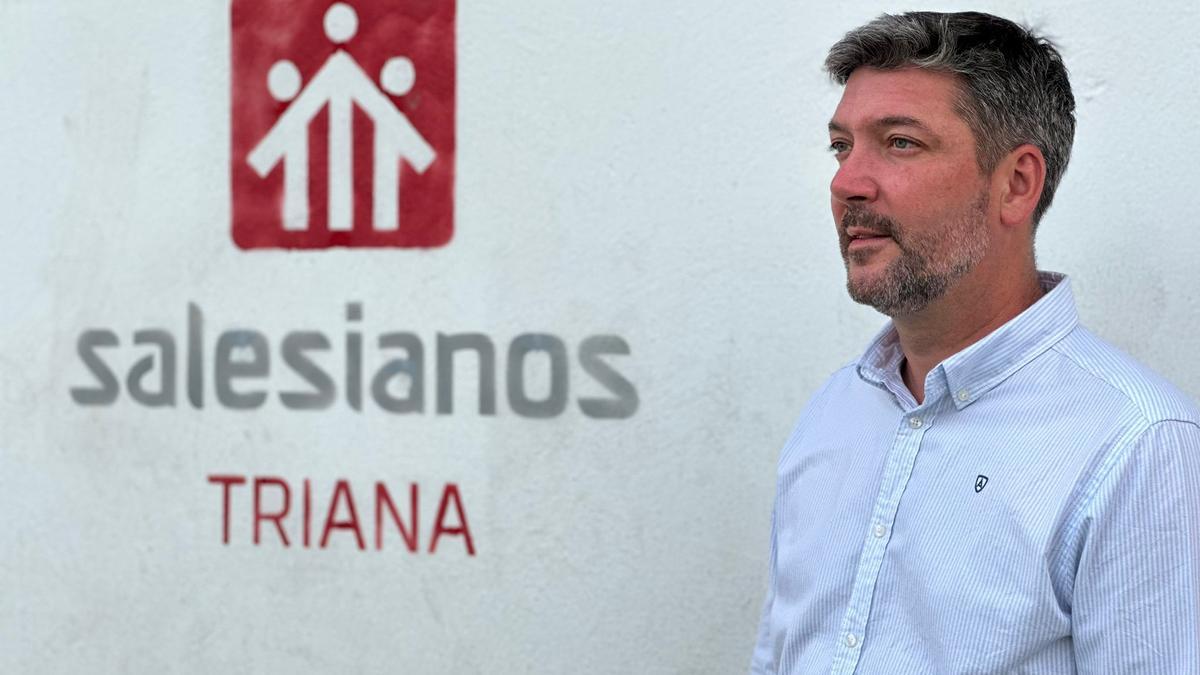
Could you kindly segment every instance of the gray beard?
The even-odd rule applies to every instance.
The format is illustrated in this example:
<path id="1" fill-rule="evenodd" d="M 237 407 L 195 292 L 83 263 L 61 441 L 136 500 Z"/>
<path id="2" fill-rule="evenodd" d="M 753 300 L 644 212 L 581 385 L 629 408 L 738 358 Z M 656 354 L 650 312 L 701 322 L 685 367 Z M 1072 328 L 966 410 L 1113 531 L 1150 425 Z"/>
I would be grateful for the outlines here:
<path id="1" fill-rule="evenodd" d="M 962 214 L 933 231 L 911 232 L 892 219 L 861 209 L 848 210 L 842 220 L 842 253 L 848 274 L 847 289 L 853 301 L 873 307 L 883 314 L 894 317 L 920 312 L 935 300 L 943 296 L 955 282 L 967 274 L 980 262 L 988 248 L 988 233 L 985 220 L 988 194 L 984 191 Z M 849 276 L 850 263 L 859 255 L 865 260 L 870 253 L 849 252 L 845 229 L 853 225 L 866 227 L 874 231 L 889 235 L 901 250 L 900 256 L 889 264 L 880 277 L 867 283 L 854 283 Z"/>

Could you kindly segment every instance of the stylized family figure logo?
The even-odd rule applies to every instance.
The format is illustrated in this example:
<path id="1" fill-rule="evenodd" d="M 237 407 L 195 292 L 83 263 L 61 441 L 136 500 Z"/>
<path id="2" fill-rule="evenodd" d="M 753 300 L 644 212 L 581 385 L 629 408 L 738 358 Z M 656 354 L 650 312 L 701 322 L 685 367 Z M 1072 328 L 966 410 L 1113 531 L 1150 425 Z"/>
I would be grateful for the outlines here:
<path id="1" fill-rule="evenodd" d="M 273 99 L 291 104 L 247 156 L 247 163 L 263 179 L 282 161 L 284 174 L 282 221 L 285 231 L 303 231 L 309 227 L 308 162 L 308 127 L 321 110 L 328 106 L 328 228 L 332 231 L 350 231 L 353 226 L 354 201 L 353 186 L 353 105 L 357 105 L 369 118 L 374 126 L 373 199 L 373 228 L 378 231 L 396 231 L 399 227 L 399 162 L 406 161 L 419 173 L 423 173 L 437 157 L 433 148 L 384 92 L 400 97 L 412 91 L 416 75 L 412 60 L 399 55 L 388 59 L 380 71 L 379 87 L 344 49 L 339 48 L 324 63 L 305 87 L 297 65 L 285 58 L 274 63 L 268 72 L 267 87 Z M 334 44 L 343 45 L 353 38 L 358 29 L 358 17 L 354 9 L 343 2 L 334 3 L 324 14 L 324 33 Z"/>

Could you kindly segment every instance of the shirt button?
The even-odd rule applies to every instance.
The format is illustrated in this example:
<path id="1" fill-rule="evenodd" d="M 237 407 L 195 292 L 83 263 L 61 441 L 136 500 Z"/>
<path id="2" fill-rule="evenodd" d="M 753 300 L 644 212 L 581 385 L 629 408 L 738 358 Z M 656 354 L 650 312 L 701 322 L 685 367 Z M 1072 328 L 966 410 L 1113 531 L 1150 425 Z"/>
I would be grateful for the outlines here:
<path id="1" fill-rule="evenodd" d="M 961 389 L 956 393 L 957 398 L 960 402 L 964 402 L 968 400 L 970 396 L 969 392 L 965 389 Z"/>
<path id="2" fill-rule="evenodd" d="M 914 416 L 909 419 L 909 423 L 910 427 L 914 429 L 918 429 L 922 427 L 923 421 L 920 417 Z"/>
<path id="3" fill-rule="evenodd" d="M 876 524 L 874 528 L 873 533 L 876 538 L 881 538 L 885 536 L 887 529 L 884 525 L 880 524 Z"/>
<path id="4" fill-rule="evenodd" d="M 845 640 L 847 647 L 853 648 L 857 646 L 858 642 L 857 636 L 851 633 L 846 636 Z"/>

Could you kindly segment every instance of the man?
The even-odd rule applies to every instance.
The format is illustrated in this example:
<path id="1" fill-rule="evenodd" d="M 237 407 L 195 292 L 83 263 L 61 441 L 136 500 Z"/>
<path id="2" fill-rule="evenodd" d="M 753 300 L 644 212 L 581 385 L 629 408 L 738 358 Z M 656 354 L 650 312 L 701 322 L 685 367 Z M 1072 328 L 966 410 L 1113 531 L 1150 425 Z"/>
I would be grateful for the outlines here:
<path id="1" fill-rule="evenodd" d="M 1033 235 L 1066 168 L 1074 133 L 1074 100 L 1060 55 L 1050 43 L 1009 21 L 980 13 L 941 14 L 922 12 L 882 17 L 851 32 L 831 49 L 825 67 L 845 91 L 828 127 L 838 167 L 830 188 L 850 296 L 892 318 L 859 359 L 834 374 L 812 400 L 781 453 L 773 518 L 769 585 L 752 666 L 752 673 L 921 674 L 970 673 L 1200 673 L 1200 412 L 1174 388 L 1078 325 L 1068 279 L 1035 269 Z"/>

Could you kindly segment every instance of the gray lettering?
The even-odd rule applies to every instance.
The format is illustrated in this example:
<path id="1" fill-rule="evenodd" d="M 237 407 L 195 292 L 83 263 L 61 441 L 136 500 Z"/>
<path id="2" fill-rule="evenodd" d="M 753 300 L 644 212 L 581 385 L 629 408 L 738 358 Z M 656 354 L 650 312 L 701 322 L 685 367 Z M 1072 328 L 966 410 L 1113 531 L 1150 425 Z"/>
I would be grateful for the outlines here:
<path id="1" fill-rule="evenodd" d="M 361 410 L 362 394 L 362 336 L 360 332 L 352 331 L 346 333 L 346 398 L 352 409 L 356 411 Z M 348 322 L 358 322 L 362 320 L 362 304 L 355 302 L 346 304 L 346 317 Z"/>
<path id="2" fill-rule="evenodd" d="M 160 384 L 157 391 L 148 391 L 143 385 L 144 377 L 155 367 L 156 355 L 152 353 L 141 358 L 129 371 L 127 379 L 127 387 L 132 398 L 141 404 L 151 407 L 175 406 L 176 400 L 176 346 L 174 338 L 168 331 L 160 329 L 150 329 L 134 332 L 134 343 L 138 345 L 149 344 L 158 346 L 157 356 L 161 366 Z"/>
<path id="3" fill-rule="evenodd" d="M 410 333 L 390 333 L 379 336 L 379 348 L 401 348 L 406 350 L 406 358 L 392 359 L 379 369 L 372 382 L 372 393 L 375 401 L 383 409 L 395 413 L 424 412 L 424 380 L 423 344 L 417 335 Z M 405 373 L 409 382 L 408 395 L 403 398 L 397 398 L 388 391 L 389 380 Z"/>
<path id="4" fill-rule="evenodd" d="M 99 383 L 99 387 L 92 388 L 80 387 L 71 388 L 70 393 L 73 400 L 79 405 L 111 405 L 119 396 L 119 386 L 115 375 L 95 350 L 99 347 L 116 347 L 119 343 L 116 334 L 108 330 L 85 330 L 79 337 L 77 343 L 77 353 Z"/>
<path id="5" fill-rule="evenodd" d="M 222 333 L 218 340 L 215 357 L 215 388 L 218 401 L 224 406 L 235 409 L 252 409 L 262 405 L 267 396 L 266 391 L 238 392 L 233 389 L 232 382 L 235 378 L 266 377 L 269 373 L 269 361 L 270 355 L 268 342 L 262 334 L 255 331 L 243 330 L 233 330 Z M 248 349 L 253 356 L 249 359 L 233 359 L 235 349 L 243 350 Z"/>
<path id="6" fill-rule="evenodd" d="M 301 377 L 314 387 L 314 391 L 306 392 L 281 392 L 279 396 L 281 401 L 286 407 L 303 410 L 316 410 L 331 407 L 336 395 L 336 388 L 333 379 L 305 355 L 306 350 L 330 350 L 330 342 L 321 332 L 291 332 L 282 341 L 282 355 L 285 362 Z"/>
<path id="7" fill-rule="evenodd" d="M 454 352 L 470 348 L 478 353 L 480 378 L 479 387 L 479 413 L 485 415 L 495 415 L 495 366 L 494 347 L 488 336 L 478 333 L 447 335 L 439 333 L 437 347 L 437 379 L 438 383 L 437 402 L 437 414 L 449 414 L 453 412 L 453 356 Z"/>
<path id="8" fill-rule="evenodd" d="M 560 338 L 548 334 L 523 334 L 515 338 L 511 343 L 508 351 L 507 370 L 507 392 L 510 405 L 514 412 L 526 417 L 539 418 L 547 418 L 557 416 L 565 410 L 568 401 L 567 396 L 568 382 L 567 375 L 568 363 L 566 347 Z M 550 359 L 551 375 L 550 392 L 546 400 L 536 401 L 531 399 L 526 395 L 524 366 L 526 355 L 536 351 L 546 352 Z"/>
<path id="9" fill-rule="evenodd" d="M 599 357 L 603 355 L 630 355 L 630 348 L 623 338 L 615 335 L 598 335 L 585 338 L 580 347 L 579 358 L 583 369 L 599 383 L 615 395 L 616 399 L 590 398 L 580 398 L 578 402 L 582 411 L 589 417 L 607 419 L 621 419 L 630 417 L 635 414 L 639 406 L 639 396 L 632 383 Z"/>
<path id="10" fill-rule="evenodd" d="M 195 303 L 188 303 L 188 339 L 187 376 L 188 398 L 193 407 L 199 409 L 203 407 L 203 384 L 204 380 L 203 363 L 203 312 Z"/>

